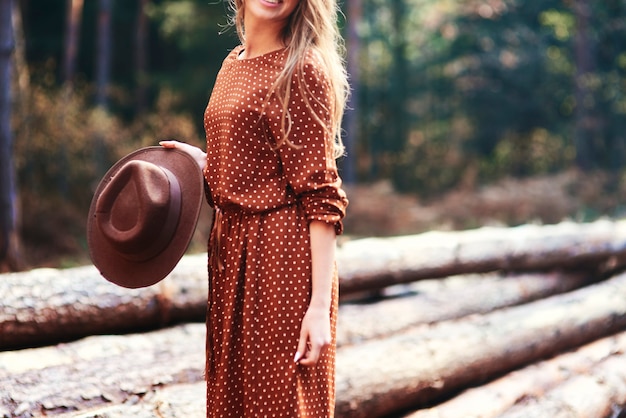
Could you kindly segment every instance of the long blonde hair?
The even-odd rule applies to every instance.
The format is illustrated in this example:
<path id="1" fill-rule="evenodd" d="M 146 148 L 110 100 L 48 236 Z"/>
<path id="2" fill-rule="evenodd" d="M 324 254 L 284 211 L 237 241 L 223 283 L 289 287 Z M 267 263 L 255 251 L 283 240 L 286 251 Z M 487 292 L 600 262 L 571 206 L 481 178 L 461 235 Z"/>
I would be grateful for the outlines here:
<path id="1" fill-rule="evenodd" d="M 279 146 L 285 141 L 291 145 L 288 137 L 291 127 L 291 122 L 288 110 L 292 80 L 295 74 L 303 75 L 304 58 L 309 50 L 315 52 L 323 66 L 322 70 L 329 79 L 331 90 L 331 109 L 324 109 L 332 115 L 331 126 L 327 127 L 331 136 L 334 140 L 334 155 L 336 159 L 344 154 L 345 149 L 341 137 L 341 125 L 349 91 L 348 81 L 344 61 L 345 47 L 337 25 L 339 7 L 336 0 L 300 0 L 282 33 L 283 42 L 287 45 L 287 56 L 285 65 L 270 90 L 270 94 L 275 92 L 283 108 L 281 125 L 283 138 Z M 245 46 L 244 9 L 244 0 L 229 0 L 232 14 L 230 23 L 235 26 L 240 40 Z M 301 90 L 307 85 L 298 79 L 301 96 L 305 98 L 312 96 Z M 321 122 L 321 115 L 315 115 Z"/>

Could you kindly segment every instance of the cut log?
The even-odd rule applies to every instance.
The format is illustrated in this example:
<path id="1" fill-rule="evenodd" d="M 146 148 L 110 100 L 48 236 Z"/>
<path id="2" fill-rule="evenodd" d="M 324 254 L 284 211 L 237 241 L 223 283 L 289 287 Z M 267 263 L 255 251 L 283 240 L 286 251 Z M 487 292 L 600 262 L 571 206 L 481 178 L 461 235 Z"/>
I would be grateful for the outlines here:
<path id="1" fill-rule="evenodd" d="M 202 382 L 205 362 L 205 329 L 203 324 L 189 324 L 150 333 L 121 336 L 97 336 L 71 343 L 55 346 L 0 353 L 0 416 L 21 417 L 56 415 L 71 411 L 83 411 L 106 405 L 134 404 L 157 389 L 172 385 Z"/>
<path id="2" fill-rule="evenodd" d="M 614 406 L 626 404 L 626 363 L 623 356 L 612 356 L 601 363 L 589 374 L 576 376 L 560 385 L 541 397 L 526 397 L 517 405 L 498 417 L 505 418 L 524 418 L 528 417 L 539 418 L 599 417 L 613 417 Z"/>
<path id="3" fill-rule="evenodd" d="M 495 228 L 489 227 L 460 232 L 431 232 L 417 235 L 389 238 L 370 238 L 346 242 L 339 250 L 339 266 L 341 292 L 345 294 L 382 288 L 394 284 L 405 283 L 428 278 L 445 277 L 458 274 L 479 273 L 502 270 L 513 271 L 549 270 L 556 267 L 596 270 L 623 264 L 626 257 L 626 221 L 615 222 L 602 220 L 587 224 L 580 224 L 568 222 L 546 226 L 528 225 L 512 228 Z"/>
<path id="4" fill-rule="evenodd" d="M 575 289 L 589 283 L 588 275 L 581 273 L 555 273 L 513 274 L 506 276 L 495 274 L 455 276 L 450 278 L 417 282 L 402 289 L 406 294 L 368 304 L 341 304 L 339 310 L 337 336 L 337 346 L 359 343 L 369 339 L 390 335 L 420 324 L 430 324 L 463 317 L 474 314 L 483 314 L 503 307 L 518 305 Z"/>
<path id="5" fill-rule="evenodd" d="M 156 390 L 143 396 L 136 404 L 120 404 L 93 409 L 79 413 L 58 414 L 57 418 L 153 418 L 204 418 L 206 414 L 205 404 L 206 392 L 206 387 L 204 383 L 175 385 Z"/>
<path id="6" fill-rule="evenodd" d="M 344 417 L 380 417 L 404 409 L 422 407 L 471 384 L 484 381 L 538 360 L 575 347 L 626 328 L 626 273 L 606 281 L 565 294 L 480 316 L 474 316 L 453 322 L 440 323 L 429 327 L 417 327 L 399 335 L 343 348 L 337 353 L 337 415 Z"/>
<path id="7" fill-rule="evenodd" d="M 568 293 L 525 305 L 429 326 L 414 327 L 399 335 L 340 348 L 337 355 L 337 416 L 375 418 L 407 408 L 434 402 L 468 385 L 479 383 L 530 363 L 626 328 L 626 274 Z M 15 417 L 29 413 L 49 415 L 138 402 L 147 395 L 173 385 L 192 383 L 201 384 L 204 362 L 204 324 L 189 324 L 170 329 L 138 335 L 120 336 L 99 336 L 57 346 L 0 353 L 0 411 Z"/>
<path id="8" fill-rule="evenodd" d="M 24 273 L 7 274 L 0 277 L 0 350 L 20 348 L 54 343 L 96 334 L 121 333 L 156 328 L 183 321 L 204 321 L 206 313 L 207 293 L 206 256 L 187 256 L 167 278 L 157 285 L 148 288 L 131 290 L 119 287 L 105 280 L 93 266 L 62 270 L 40 269 Z"/>
<path id="9" fill-rule="evenodd" d="M 498 379 L 478 387 L 469 389 L 448 401 L 431 408 L 420 410 L 408 414 L 403 418 L 495 418 L 508 411 L 518 402 L 526 405 L 528 399 L 542 399 L 553 389 L 574 376 L 583 375 L 599 377 L 598 366 L 604 364 L 606 360 L 615 357 L 620 358 L 626 350 L 626 331 L 620 334 L 601 339 L 575 350 L 512 372 Z M 626 367 L 626 363 L 622 360 L 615 370 L 622 370 Z M 531 413 L 522 417 L 539 417 Z M 608 379 L 604 381 L 614 383 L 616 379 Z M 598 414 L 592 416 L 599 417 L 604 415 Z"/>

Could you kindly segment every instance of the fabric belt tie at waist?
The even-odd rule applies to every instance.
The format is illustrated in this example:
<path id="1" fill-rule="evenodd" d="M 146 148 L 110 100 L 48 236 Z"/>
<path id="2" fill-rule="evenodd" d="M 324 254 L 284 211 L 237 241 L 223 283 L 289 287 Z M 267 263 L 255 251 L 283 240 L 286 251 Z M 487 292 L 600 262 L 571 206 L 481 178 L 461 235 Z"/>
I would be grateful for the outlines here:
<path id="1" fill-rule="evenodd" d="M 224 264 L 220 255 L 221 245 L 222 228 L 223 214 L 221 209 L 216 206 L 215 208 L 213 222 L 212 230 L 210 235 L 211 261 L 211 267 L 214 272 L 222 272 L 224 269 Z"/>
<path id="2" fill-rule="evenodd" d="M 222 229 L 224 226 L 224 207 L 229 214 L 233 210 L 251 214 L 267 214 L 295 204 L 301 207 L 299 201 L 288 201 L 281 205 L 266 210 L 255 212 L 245 212 L 235 206 L 222 206 L 221 208 L 217 205 L 214 206 L 214 216 L 209 240 L 210 258 L 210 266 L 213 272 L 224 272 L 225 266 L 221 255 L 222 233 Z"/>

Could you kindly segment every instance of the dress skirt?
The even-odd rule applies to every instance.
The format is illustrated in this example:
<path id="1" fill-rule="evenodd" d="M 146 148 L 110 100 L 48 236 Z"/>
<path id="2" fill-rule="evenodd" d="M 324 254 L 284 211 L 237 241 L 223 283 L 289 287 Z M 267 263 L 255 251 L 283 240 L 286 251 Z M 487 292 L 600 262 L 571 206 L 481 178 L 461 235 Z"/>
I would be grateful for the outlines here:
<path id="1" fill-rule="evenodd" d="M 209 248 L 209 295 L 207 319 L 207 417 L 257 418 L 266 417 L 298 418 L 303 417 L 317 418 L 332 417 L 334 412 L 336 327 L 338 294 L 337 271 L 335 267 L 331 316 L 332 344 L 324 350 L 316 366 L 308 367 L 294 363 L 302 320 L 308 308 L 311 294 L 311 253 L 307 219 L 300 204 L 292 204 L 272 210 L 258 213 L 246 212 L 236 206 L 216 210 Z"/>

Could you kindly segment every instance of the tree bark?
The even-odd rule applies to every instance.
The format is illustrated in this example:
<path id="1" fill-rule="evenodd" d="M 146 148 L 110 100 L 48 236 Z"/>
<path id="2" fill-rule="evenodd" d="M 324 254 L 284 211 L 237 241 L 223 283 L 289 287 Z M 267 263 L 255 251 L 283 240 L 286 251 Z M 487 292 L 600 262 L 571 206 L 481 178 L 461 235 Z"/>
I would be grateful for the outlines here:
<path id="1" fill-rule="evenodd" d="M 474 316 L 451 323 L 442 323 L 427 327 L 416 327 L 404 333 L 381 340 L 374 340 L 339 350 L 337 356 L 337 391 L 336 414 L 345 418 L 360 417 L 375 418 L 410 408 L 418 408 L 439 400 L 469 385 L 478 383 L 547 357 L 619 331 L 626 328 L 626 273 L 607 281 L 575 291 L 517 307 L 504 309 L 482 316 Z"/>
<path id="2" fill-rule="evenodd" d="M 0 353 L 0 416 L 20 417 L 33 416 L 53 416 L 68 412 L 84 411 L 97 407 L 136 403 L 158 389 L 172 385 L 203 382 L 205 328 L 203 324 L 189 324 L 151 333 L 120 336 L 96 336 L 72 343 L 42 348 Z M 200 404 L 204 404 L 204 397 L 197 400 Z"/>
<path id="3" fill-rule="evenodd" d="M 205 400 L 206 396 L 206 386 L 203 382 L 193 384 L 179 384 L 156 389 L 154 393 L 149 393 L 141 397 L 141 401 L 131 405 L 115 405 L 92 409 L 86 414 L 79 415 L 84 418 L 94 418 L 98 417 L 117 418 L 202 418 L 206 416 Z M 56 418 L 77 418 L 75 413 L 61 414 Z"/>
<path id="4" fill-rule="evenodd" d="M 556 225 L 542 226 L 528 225 L 512 228 L 483 228 L 460 232 L 431 232 L 417 235 L 389 238 L 370 238 L 346 242 L 339 250 L 339 272 L 341 279 L 341 291 L 343 295 L 382 288 L 387 286 L 430 278 L 444 277 L 459 274 L 495 271 L 528 271 L 558 268 L 596 271 L 622 265 L 626 256 L 626 222 L 597 221 L 589 224 L 578 224 L 566 222 Z"/>
<path id="5" fill-rule="evenodd" d="M 613 417 L 624 416 L 616 413 L 614 407 L 626 404 L 626 363 L 622 356 L 611 356 L 593 369 L 588 375 L 578 375 L 568 380 L 542 396 L 534 396 L 526 398 L 498 417 L 503 418 L 524 418 L 528 417 L 539 418 L 599 417 Z"/>
<path id="6" fill-rule="evenodd" d="M 432 408 L 419 410 L 408 414 L 403 418 L 492 418 L 501 417 L 505 413 L 511 413 L 517 403 L 524 399 L 530 400 L 543 398 L 556 387 L 579 375 L 596 377 L 602 373 L 608 360 L 617 359 L 626 351 L 626 332 L 617 335 L 598 340 L 569 353 L 562 354 L 551 359 L 540 362 L 515 371 L 484 385 L 468 389 L 457 396 Z M 626 362 L 621 361 L 611 374 L 616 375 L 623 372 Z M 604 380 L 614 386 L 619 380 L 610 378 Z M 530 413 L 522 417 L 538 417 L 541 416 Z M 601 413 L 587 416 L 601 417 Z M 575 396 L 575 392 L 570 392 L 569 397 Z M 610 400 L 610 396 L 604 399 Z"/>

